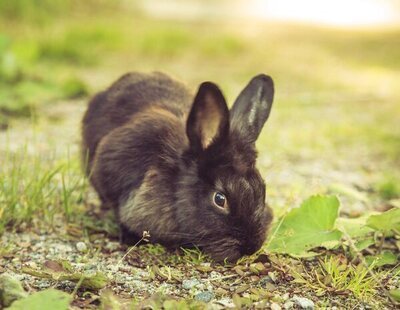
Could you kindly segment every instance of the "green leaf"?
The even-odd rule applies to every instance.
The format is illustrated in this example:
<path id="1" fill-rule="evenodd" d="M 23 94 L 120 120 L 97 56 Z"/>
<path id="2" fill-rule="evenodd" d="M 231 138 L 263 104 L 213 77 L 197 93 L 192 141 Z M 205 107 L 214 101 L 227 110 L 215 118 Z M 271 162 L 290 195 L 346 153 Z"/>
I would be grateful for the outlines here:
<path id="1" fill-rule="evenodd" d="M 355 246 L 358 251 L 361 251 L 369 247 L 374 244 L 375 244 L 375 239 L 372 237 L 364 239 L 355 242 L 354 244 Z"/>
<path id="2" fill-rule="evenodd" d="M 367 222 L 367 226 L 368 226 L 375 230 L 384 232 L 392 230 L 400 231 L 400 208 L 394 208 L 392 209 L 377 215 L 372 215 L 368 218 Z"/>
<path id="3" fill-rule="evenodd" d="M 366 261 L 368 265 L 372 265 L 375 267 L 379 267 L 387 265 L 393 265 L 397 264 L 398 260 L 398 256 L 393 253 L 390 251 L 383 251 L 382 253 L 374 256 L 370 255 L 365 257 Z"/>
<path id="4" fill-rule="evenodd" d="M 373 238 L 373 234 L 374 230 L 366 225 L 366 223 L 371 213 L 367 213 L 360 217 L 354 218 L 338 218 L 336 222 L 336 227 L 347 236 L 352 239 L 357 250 L 361 251 L 367 248 L 375 243 L 375 239 Z M 353 255 L 357 254 L 353 252 L 353 249 L 349 249 Z"/>
<path id="5" fill-rule="evenodd" d="M 368 213 L 360 217 L 354 218 L 338 218 L 336 222 L 336 227 L 341 231 L 347 235 L 352 238 L 361 238 L 366 236 L 374 231 L 373 229 L 365 225 L 367 225 L 367 221 L 371 214 L 369 213 Z"/>
<path id="6" fill-rule="evenodd" d="M 270 241 L 266 248 L 271 252 L 284 253 L 296 256 L 311 256 L 306 252 L 313 248 L 321 246 L 328 243 L 332 244 L 336 241 L 340 240 L 342 234 L 339 230 L 335 229 L 335 222 L 337 218 L 340 203 L 336 196 L 324 196 L 319 195 L 311 197 L 302 203 L 300 207 L 292 210 L 277 224 L 274 233 L 272 233 Z"/>
<path id="7" fill-rule="evenodd" d="M 23 299 L 18 300 L 13 303 L 9 309 L 12 310 L 23 310 L 27 309 L 34 310 L 52 310 L 56 309 L 59 310 L 68 309 L 72 298 L 69 294 L 58 290 L 53 289 L 50 289 L 35 293 Z"/>
<path id="8" fill-rule="evenodd" d="M 390 290 L 389 293 L 390 295 L 395 301 L 400 302 L 400 289 L 392 289 L 394 290 Z"/>

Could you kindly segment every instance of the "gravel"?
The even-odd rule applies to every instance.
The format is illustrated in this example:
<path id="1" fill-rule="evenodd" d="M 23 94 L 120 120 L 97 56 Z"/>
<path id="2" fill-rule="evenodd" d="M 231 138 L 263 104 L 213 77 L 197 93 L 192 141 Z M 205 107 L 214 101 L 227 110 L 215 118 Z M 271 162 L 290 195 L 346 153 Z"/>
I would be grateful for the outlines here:
<path id="1" fill-rule="evenodd" d="M 83 253 L 87 251 L 87 247 L 85 243 L 83 242 L 78 242 L 76 245 L 77 250 L 82 253 Z"/>
<path id="2" fill-rule="evenodd" d="M 196 300 L 208 303 L 209 302 L 214 298 L 214 294 L 213 293 L 209 291 L 205 291 L 205 292 L 198 293 L 195 297 Z"/>
<path id="3" fill-rule="evenodd" d="M 297 305 L 302 309 L 311 310 L 315 309 L 314 308 L 314 302 L 311 300 L 307 298 L 301 297 L 295 295 L 292 299 L 295 303 Z"/>
<path id="4" fill-rule="evenodd" d="M 280 305 L 276 303 L 272 303 L 270 306 L 271 310 L 281 310 L 281 306 Z"/>
<path id="5" fill-rule="evenodd" d="M 199 285 L 200 285 L 200 281 L 196 279 L 189 279 L 187 280 L 183 280 L 182 284 L 182 288 L 187 289 L 185 290 L 189 290 Z"/>
<path id="6" fill-rule="evenodd" d="M 294 302 L 293 302 L 289 300 L 285 302 L 283 306 L 284 309 L 287 310 L 292 309 L 294 306 Z"/>

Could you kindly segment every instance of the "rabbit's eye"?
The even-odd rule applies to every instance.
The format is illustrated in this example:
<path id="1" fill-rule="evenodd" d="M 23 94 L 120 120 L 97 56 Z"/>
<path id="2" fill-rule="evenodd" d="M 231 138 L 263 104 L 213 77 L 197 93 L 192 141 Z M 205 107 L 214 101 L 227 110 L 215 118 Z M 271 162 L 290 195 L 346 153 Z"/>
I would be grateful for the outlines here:
<path id="1" fill-rule="evenodd" d="M 226 209 L 227 205 L 227 200 L 225 196 L 225 195 L 220 192 L 215 192 L 213 198 L 214 205 L 219 208 Z"/>

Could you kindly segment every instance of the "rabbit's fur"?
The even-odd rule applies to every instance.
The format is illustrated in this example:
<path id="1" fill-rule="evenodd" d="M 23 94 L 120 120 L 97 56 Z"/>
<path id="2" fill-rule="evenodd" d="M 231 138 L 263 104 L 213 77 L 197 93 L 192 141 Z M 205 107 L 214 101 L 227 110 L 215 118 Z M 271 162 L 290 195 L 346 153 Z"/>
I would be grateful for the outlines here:
<path id="1" fill-rule="evenodd" d="M 134 73 L 126 74 L 105 91 L 98 94 L 91 101 L 83 120 L 83 150 L 88 176 L 103 202 L 111 205 L 116 209 L 121 228 L 122 239 L 132 244 L 141 238 L 143 231 L 150 231 L 150 240 L 172 247 L 196 245 L 217 260 L 227 259 L 233 261 L 246 254 L 252 254 L 260 248 L 265 239 L 267 230 L 272 218 L 272 212 L 265 203 L 265 183 L 255 166 L 256 158 L 255 142 L 270 113 L 274 91 L 272 79 L 264 74 L 254 77 L 238 97 L 230 111 L 219 88 L 211 82 L 202 83 L 195 96 L 181 83 L 159 72 L 150 74 Z M 224 205 L 221 196 L 215 196 L 217 191 L 227 199 Z"/>

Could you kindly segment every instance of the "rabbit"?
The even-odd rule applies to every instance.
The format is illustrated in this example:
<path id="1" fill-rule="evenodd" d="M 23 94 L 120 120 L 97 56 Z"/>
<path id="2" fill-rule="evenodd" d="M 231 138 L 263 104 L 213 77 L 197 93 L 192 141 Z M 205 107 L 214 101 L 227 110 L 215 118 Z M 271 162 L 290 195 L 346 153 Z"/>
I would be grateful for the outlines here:
<path id="1" fill-rule="evenodd" d="M 272 211 L 266 203 L 265 182 L 256 167 L 257 154 L 255 143 L 270 113 L 274 95 L 274 83 L 269 76 L 262 74 L 255 76 L 239 95 L 230 110 L 219 87 L 211 82 L 203 82 L 195 95 L 182 83 L 173 79 L 164 73 L 156 72 L 148 74 L 132 72 L 123 76 L 106 90 L 98 94 L 91 100 L 82 121 L 83 155 L 87 175 L 103 203 L 110 205 L 115 209 L 120 227 L 122 242 L 132 244 L 140 240 L 144 231 L 150 231 L 150 241 L 172 248 L 195 246 L 217 261 L 236 261 L 244 255 L 250 255 L 260 249 L 266 238 L 268 229 L 273 218 Z"/>

